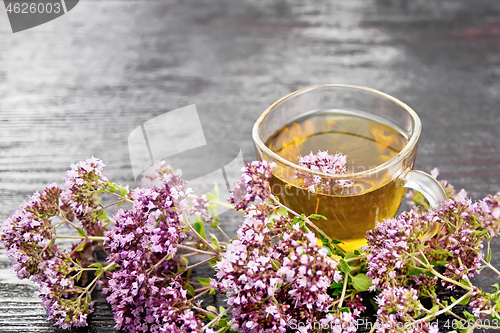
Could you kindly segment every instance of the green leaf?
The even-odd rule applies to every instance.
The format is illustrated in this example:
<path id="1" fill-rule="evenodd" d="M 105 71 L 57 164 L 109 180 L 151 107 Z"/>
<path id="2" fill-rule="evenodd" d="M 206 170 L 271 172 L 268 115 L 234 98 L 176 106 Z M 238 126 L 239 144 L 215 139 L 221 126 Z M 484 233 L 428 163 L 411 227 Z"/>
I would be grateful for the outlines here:
<path id="1" fill-rule="evenodd" d="M 280 269 L 281 265 L 277 260 L 271 259 L 271 264 L 273 269 L 276 270 Z"/>
<path id="2" fill-rule="evenodd" d="M 470 300 L 470 296 L 468 296 L 458 303 L 460 305 L 465 305 L 463 306 L 467 305 Z M 454 303 L 458 300 L 456 299 L 452 296 L 450 296 L 450 298 L 453 304 Z"/>
<path id="3" fill-rule="evenodd" d="M 465 298 L 464 298 L 459 304 L 464 306 L 468 304 L 470 300 L 471 297 L 469 296 Z"/>
<path id="4" fill-rule="evenodd" d="M 194 227 L 196 231 L 202 238 L 206 240 L 206 236 L 205 231 L 204 224 L 199 217 L 195 217 Z"/>
<path id="5" fill-rule="evenodd" d="M 351 276 L 352 282 L 353 287 L 357 290 L 360 291 L 367 291 L 371 285 L 371 280 L 367 275 L 363 273 L 360 273 L 355 276 Z"/>
<path id="6" fill-rule="evenodd" d="M 351 269 L 347 262 L 343 259 L 341 259 L 340 262 L 340 270 L 345 273 L 347 273 L 351 271 Z"/>
<path id="7" fill-rule="evenodd" d="M 453 327 L 459 329 L 457 330 L 461 331 L 465 328 L 464 323 L 456 319 L 453 320 L 454 324 Z"/>
<path id="8" fill-rule="evenodd" d="M 214 184 L 214 194 L 217 200 L 218 198 L 219 200 L 220 196 L 219 187 L 217 183 L 215 181 Z"/>
<path id="9" fill-rule="evenodd" d="M 430 206 L 430 205 L 423 195 L 421 193 L 417 192 L 416 192 L 413 197 L 412 199 L 416 206 L 419 206 L 424 208 L 424 210 L 428 210 Z"/>
<path id="10" fill-rule="evenodd" d="M 219 306 L 219 313 L 223 313 L 226 309 L 222 306 Z"/>
<path id="11" fill-rule="evenodd" d="M 77 228 L 78 234 L 82 237 L 87 237 L 86 233 L 83 229 L 79 228 Z"/>
<path id="12" fill-rule="evenodd" d="M 214 288 L 210 288 L 209 291 L 209 295 L 215 295 L 216 293 Z"/>
<path id="13" fill-rule="evenodd" d="M 282 206 L 278 209 L 277 214 L 285 217 L 288 215 L 287 209 L 284 207 Z"/>
<path id="14" fill-rule="evenodd" d="M 222 330 L 216 332 L 220 333 L 227 332 L 229 328 L 229 326 L 226 319 L 222 319 L 218 322 L 217 326 L 221 328 L 225 328 Z M 222 316 L 225 317 L 226 317 L 226 315 Z"/>
<path id="15" fill-rule="evenodd" d="M 209 211 L 210 212 L 213 217 L 214 215 L 214 220 L 217 220 L 217 225 L 218 223 L 218 207 L 217 203 L 213 202 L 212 205 L 210 202 L 208 207 Z"/>
<path id="16" fill-rule="evenodd" d="M 122 197 L 125 197 L 128 192 L 127 188 L 124 187 L 120 185 L 118 185 L 118 189 L 120 193 L 121 198 Z"/>
<path id="17" fill-rule="evenodd" d="M 86 244 L 86 240 L 85 240 L 74 250 L 77 252 L 81 252 L 84 248 Z"/>
<path id="18" fill-rule="evenodd" d="M 437 305 L 435 305 L 428 311 L 432 311 L 430 312 L 434 313 L 438 312 L 440 308 L 439 305 L 435 304 Z"/>
<path id="19" fill-rule="evenodd" d="M 107 216 L 106 212 L 103 208 L 98 215 L 97 217 L 99 218 L 97 219 L 104 220 Z"/>
<path id="20" fill-rule="evenodd" d="M 342 294 L 342 290 L 340 289 L 336 289 L 332 294 L 333 297 L 338 296 L 340 296 Z"/>
<path id="21" fill-rule="evenodd" d="M 468 311 L 464 310 L 463 313 L 467 321 L 471 320 L 472 322 L 476 322 L 477 319 L 470 313 Z"/>
<path id="22" fill-rule="evenodd" d="M 352 252 L 346 252 L 345 257 L 345 259 L 349 259 L 354 257 L 354 253 Z"/>
<path id="23" fill-rule="evenodd" d="M 56 238 L 52 238 L 47 247 L 49 249 L 54 245 Z"/>
<path id="24" fill-rule="evenodd" d="M 361 255 L 359 254 L 361 253 L 357 250 L 354 250 L 354 254 L 357 256 Z"/>
<path id="25" fill-rule="evenodd" d="M 407 274 L 410 275 L 417 275 L 417 276 L 421 274 L 425 274 L 424 272 L 418 269 L 414 269 L 409 273 Z"/>
<path id="26" fill-rule="evenodd" d="M 437 266 L 444 266 L 448 264 L 448 261 L 444 260 L 440 260 L 438 261 L 434 261 L 430 263 L 434 265 Z"/>
<path id="27" fill-rule="evenodd" d="M 341 282 L 335 282 L 335 281 L 331 284 L 330 288 L 333 289 L 341 288 L 343 287 L 343 283 Z"/>
<path id="28" fill-rule="evenodd" d="M 217 314 L 218 312 L 217 313 L 217 308 L 215 306 L 209 305 L 211 306 L 207 306 L 206 309 L 207 311 Z"/>
<path id="29" fill-rule="evenodd" d="M 188 283 L 186 283 L 186 287 L 189 289 L 187 290 L 188 292 L 191 296 L 195 296 L 195 290 L 193 286 Z"/>
<path id="30" fill-rule="evenodd" d="M 339 256 L 343 258 L 345 257 L 345 254 L 344 253 L 340 248 L 336 247 L 335 246 L 334 251 L 335 255 Z"/>
<path id="31" fill-rule="evenodd" d="M 210 227 L 216 229 L 217 229 L 218 225 L 219 225 L 219 221 L 218 217 L 215 217 L 212 221 Z"/>
<path id="32" fill-rule="evenodd" d="M 378 307 L 377 303 L 376 302 L 373 298 L 370 298 L 369 300 L 373 307 L 375 311 L 376 312 L 377 312 L 379 308 Z"/>
<path id="33" fill-rule="evenodd" d="M 102 268 L 102 264 L 100 263 L 95 263 L 89 266 L 91 268 Z"/>
<path id="34" fill-rule="evenodd" d="M 210 286 L 211 279 L 209 278 L 197 278 L 197 281 L 203 286 L 201 287 L 206 287 Z"/>
<path id="35" fill-rule="evenodd" d="M 212 242 L 212 247 L 217 251 L 219 251 L 220 247 L 219 242 L 215 235 L 211 233 L 209 233 L 211 237 L 212 241 L 211 244 Z"/>
<path id="36" fill-rule="evenodd" d="M 211 201 L 214 201 L 215 199 L 215 195 L 213 193 L 209 192 L 207 193 L 206 194 L 207 198 Z"/>
<path id="37" fill-rule="evenodd" d="M 214 320 L 217 316 L 215 314 L 209 313 L 205 313 L 205 314 L 210 321 Z"/>
<path id="38" fill-rule="evenodd" d="M 326 220 L 328 219 L 324 216 L 319 214 L 312 214 L 308 217 L 310 218 L 317 219 L 321 219 Z"/>
<path id="39" fill-rule="evenodd" d="M 181 259 L 184 263 L 186 266 L 187 266 L 189 262 L 187 258 L 185 257 L 181 257 Z"/>
<path id="40" fill-rule="evenodd" d="M 486 260 L 488 263 L 491 261 L 492 254 L 491 247 L 488 252 L 488 254 Z"/>
<path id="41" fill-rule="evenodd" d="M 478 237 L 482 237 L 488 234 L 489 234 L 490 231 L 488 229 L 484 229 L 486 230 L 479 231 L 477 234 Z"/>

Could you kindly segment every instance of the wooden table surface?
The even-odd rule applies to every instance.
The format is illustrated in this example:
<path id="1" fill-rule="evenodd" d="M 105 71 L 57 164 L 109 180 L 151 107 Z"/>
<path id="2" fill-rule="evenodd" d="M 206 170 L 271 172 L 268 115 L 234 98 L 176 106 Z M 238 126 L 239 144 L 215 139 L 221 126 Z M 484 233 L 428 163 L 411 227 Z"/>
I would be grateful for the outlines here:
<path id="1" fill-rule="evenodd" d="M 10 29 L 4 7 L 0 4 L 0 220 L 6 219 L 32 193 L 54 181 L 61 183 L 70 164 L 94 155 L 104 160 L 108 177 L 118 183 L 134 185 L 127 143 L 129 133 L 149 119 L 186 105 L 196 104 L 206 137 L 239 145 L 247 162 L 255 158 L 250 131 L 254 121 L 272 102 L 293 91 L 313 84 L 330 82 L 363 85 L 389 93 L 410 105 L 421 117 L 423 128 L 416 168 L 427 171 L 438 166 L 442 175 L 458 188 L 465 188 L 474 199 L 500 191 L 500 2 L 488 0 L 351 0 L 347 1 L 333 0 L 200 0 L 98 1 L 82 0 L 71 12 L 42 26 L 13 34 Z M 4 250 L 0 246 L 0 332 L 58 332 L 46 319 L 33 284 L 16 279 Z M 108 308 L 101 302 L 84 332 L 114 332 L 112 317 Z M 241 220 L 227 216 L 222 223 L 233 232 Z M 491 285 L 496 279 L 483 273 L 476 281 L 483 286 Z M 494 261 L 500 261 L 500 255 L 496 252 Z"/>

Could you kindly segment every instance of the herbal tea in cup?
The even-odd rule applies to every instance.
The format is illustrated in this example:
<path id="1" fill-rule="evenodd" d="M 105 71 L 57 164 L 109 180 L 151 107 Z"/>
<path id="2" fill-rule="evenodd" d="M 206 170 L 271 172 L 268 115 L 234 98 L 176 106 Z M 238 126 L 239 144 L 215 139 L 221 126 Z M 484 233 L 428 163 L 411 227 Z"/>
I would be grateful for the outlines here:
<path id="1" fill-rule="evenodd" d="M 407 187 L 416 189 L 423 193 L 434 208 L 447 197 L 438 182 L 428 174 L 411 170 L 414 164 L 421 127 L 419 118 L 409 107 L 389 95 L 363 87 L 330 84 L 310 87 L 291 94 L 276 102 L 262 114 L 252 129 L 258 159 L 276 163 L 271 181 L 271 189 L 283 203 L 298 213 L 307 215 L 316 214 L 325 216 L 327 220 L 319 219 L 313 221 L 326 235 L 344 242 L 342 246 L 346 251 L 352 251 L 366 244 L 366 232 L 375 226 L 376 221 L 394 217 L 401 203 Z M 338 153 L 345 155 L 346 171 L 342 174 L 330 174 L 305 168 L 299 164 L 299 157 L 326 151 L 332 155 Z M 306 178 L 323 180 L 328 185 L 312 188 L 304 184 L 304 174 Z"/>

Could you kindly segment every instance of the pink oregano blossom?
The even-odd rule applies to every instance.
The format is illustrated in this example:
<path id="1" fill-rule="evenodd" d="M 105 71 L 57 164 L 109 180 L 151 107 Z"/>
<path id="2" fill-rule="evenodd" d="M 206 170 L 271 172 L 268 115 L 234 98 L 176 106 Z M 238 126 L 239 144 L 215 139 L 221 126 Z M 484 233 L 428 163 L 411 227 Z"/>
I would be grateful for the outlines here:
<path id="1" fill-rule="evenodd" d="M 212 285 L 225 293 L 228 298 L 228 305 L 233 305 L 233 330 L 245 332 L 286 332 L 288 324 L 293 319 L 305 322 L 326 321 L 335 320 L 328 312 L 331 308 L 332 297 L 326 292 L 333 281 L 338 282 L 341 278 L 340 272 L 336 270 L 337 262 L 326 258 L 327 250 L 317 245 L 318 241 L 313 232 L 305 233 L 299 230 L 299 224 L 292 225 L 291 220 L 284 218 L 279 219 L 275 225 L 268 224 L 266 219 L 257 219 L 248 216 L 237 232 L 238 237 L 229 244 L 222 258 L 217 264 L 217 280 L 213 280 Z M 275 230 L 285 231 L 278 235 Z M 247 215 L 260 215 L 249 213 Z"/>
<path id="2" fill-rule="evenodd" d="M 317 155 L 312 153 L 304 156 L 299 156 L 299 166 L 315 171 L 336 175 L 346 174 L 348 170 L 346 164 L 346 155 L 339 153 L 332 155 L 327 152 L 329 151 L 318 151 Z M 330 178 L 308 173 L 296 171 L 296 177 L 303 182 L 302 186 L 306 188 L 311 192 L 332 193 L 341 192 L 354 184 L 351 180 L 343 179 L 337 179 L 333 180 Z"/>

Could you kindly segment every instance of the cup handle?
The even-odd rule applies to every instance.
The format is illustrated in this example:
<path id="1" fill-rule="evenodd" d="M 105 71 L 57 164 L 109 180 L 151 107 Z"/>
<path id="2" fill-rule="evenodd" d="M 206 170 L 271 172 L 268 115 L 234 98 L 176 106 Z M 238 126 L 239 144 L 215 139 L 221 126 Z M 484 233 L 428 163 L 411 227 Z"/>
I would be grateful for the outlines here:
<path id="1" fill-rule="evenodd" d="M 413 189 L 418 191 L 423 194 L 428 201 L 431 207 L 435 209 L 439 208 L 441 203 L 447 200 L 447 198 L 444 190 L 440 184 L 435 178 L 428 174 L 421 171 L 414 170 L 410 170 L 401 177 L 397 183 L 397 187 L 405 187 Z"/>

